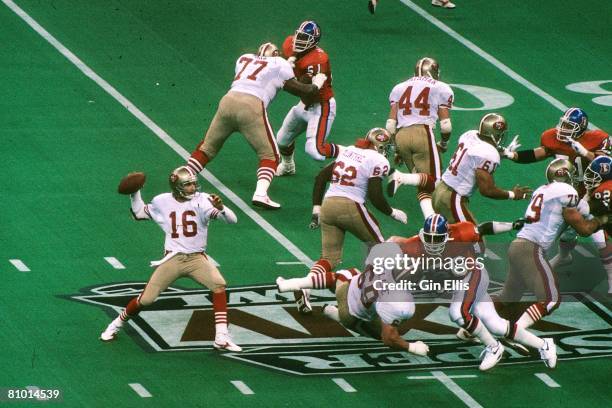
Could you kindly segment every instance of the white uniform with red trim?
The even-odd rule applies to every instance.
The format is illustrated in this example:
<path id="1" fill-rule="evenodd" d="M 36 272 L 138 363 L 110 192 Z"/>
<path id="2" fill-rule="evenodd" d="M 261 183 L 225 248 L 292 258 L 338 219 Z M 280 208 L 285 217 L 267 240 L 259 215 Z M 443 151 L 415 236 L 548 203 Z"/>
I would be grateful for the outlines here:
<path id="1" fill-rule="evenodd" d="M 392 90 L 389 97 L 390 104 L 398 103 L 397 122 L 397 128 L 407 127 L 412 125 L 419 124 L 428 125 L 434 128 L 438 119 L 438 107 L 452 109 L 454 95 L 452 89 L 446 83 L 424 76 L 422 77 L 413 77 L 403 82 L 396 85 Z"/>
<path id="2" fill-rule="evenodd" d="M 482 169 L 492 174 L 500 163 L 500 157 L 499 153 L 494 146 L 480 139 L 476 130 L 471 130 L 462 134 L 459 139 L 457 148 L 451 159 L 449 166 L 442 176 L 442 180 L 458 194 L 465 197 L 470 197 L 473 193 L 476 186 L 476 169 Z"/>
<path id="3" fill-rule="evenodd" d="M 364 321 L 372 321 L 379 317 L 383 323 L 395 325 L 411 318 L 415 310 L 414 302 L 411 294 L 407 291 L 397 291 L 389 301 L 383 301 L 376 299 L 380 294 L 371 299 L 371 295 L 377 292 L 372 286 L 374 283 L 366 278 L 363 274 L 352 277 L 349 283 L 347 298 L 349 313 L 354 317 Z M 378 275 L 374 275 L 374 279 L 378 279 Z"/>
<path id="4" fill-rule="evenodd" d="M 579 197 L 576 189 L 567 183 L 559 182 L 553 182 L 542 186 L 533 192 L 530 202 L 525 213 L 525 217 L 532 222 L 526 224 L 517 235 L 518 238 L 526 239 L 541 246 L 546 251 L 550 248 L 560 234 L 567 226 L 563 217 L 563 208 L 574 208 L 578 207 Z"/>
<path id="5" fill-rule="evenodd" d="M 198 253 L 205 252 L 207 244 L 207 227 L 210 219 L 216 219 L 221 212 L 213 207 L 209 199 L 210 195 L 198 192 L 191 200 L 183 202 L 177 201 L 170 192 L 155 196 L 151 202 L 145 206 L 145 213 L 158 224 L 165 233 L 165 251 L 175 253 Z"/>
<path id="6" fill-rule="evenodd" d="M 372 149 L 364 149 L 353 146 L 344 147 L 340 145 L 340 153 L 335 161 L 332 177 L 329 188 L 324 197 L 346 197 L 360 204 L 365 204 L 367 193 L 368 180 L 373 177 L 378 177 L 383 178 L 387 176 L 390 168 L 389 162 L 383 155 Z"/>
<path id="7" fill-rule="evenodd" d="M 262 100 L 266 109 L 270 101 L 275 97 L 278 90 L 284 86 L 284 82 L 295 77 L 293 70 L 288 61 L 281 57 L 261 57 L 254 54 L 244 54 L 237 59 L 235 69 L 235 77 L 231 87 L 231 91 L 241 92 L 253 95 Z"/>

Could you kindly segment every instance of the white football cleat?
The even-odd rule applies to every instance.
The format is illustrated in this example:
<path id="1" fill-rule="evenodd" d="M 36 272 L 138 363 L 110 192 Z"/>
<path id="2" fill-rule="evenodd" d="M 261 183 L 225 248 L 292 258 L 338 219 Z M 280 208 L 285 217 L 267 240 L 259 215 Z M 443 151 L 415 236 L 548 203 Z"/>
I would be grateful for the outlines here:
<path id="1" fill-rule="evenodd" d="M 277 168 L 275 176 L 276 175 L 277 176 L 294 175 L 296 172 L 295 163 L 292 159 L 292 161 L 281 160 Z"/>
<path id="2" fill-rule="evenodd" d="M 312 314 L 312 307 L 310 301 L 310 289 L 301 289 L 293 292 L 296 303 L 297 308 L 299 313 L 304 314 Z"/>
<path id="3" fill-rule="evenodd" d="M 285 279 L 282 277 L 277 277 L 276 282 L 277 288 L 279 293 L 285 292 L 296 291 L 300 291 L 302 288 L 299 286 L 298 279 Z"/>
<path id="4" fill-rule="evenodd" d="M 271 209 L 273 210 L 278 209 L 282 206 L 280 204 L 273 201 L 266 195 L 253 195 L 252 202 L 253 205 L 259 207 L 267 209 Z"/>
<path id="5" fill-rule="evenodd" d="M 439 0 L 432 0 L 431 4 L 434 6 L 439 7 L 450 9 L 452 9 L 456 7 L 456 5 L 448 0 L 447 1 Z"/>
<path id="6" fill-rule="evenodd" d="M 556 346 L 554 343 L 552 338 L 543 338 L 544 343 L 545 343 L 543 347 L 539 349 L 540 355 L 546 366 L 550 368 L 556 368 L 557 359 Z"/>
<path id="7" fill-rule="evenodd" d="M 339 313 L 337 306 L 326 304 L 323 307 L 323 315 L 337 322 L 340 322 Z"/>
<path id="8" fill-rule="evenodd" d="M 573 257 L 570 252 L 567 257 L 561 257 L 561 253 L 557 253 L 549 262 L 550 265 L 553 270 L 559 267 L 561 267 L 569 265 L 573 262 Z"/>
<path id="9" fill-rule="evenodd" d="M 371 14 L 375 14 L 376 9 L 378 0 L 369 0 L 368 3 L 368 9 Z"/>
<path id="10" fill-rule="evenodd" d="M 501 359 L 503 355 L 504 351 L 504 346 L 498 341 L 495 345 L 486 347 L 481 354 L 482 360 L 479 369 L 482 371 L 486 371 L 494 367 Z"/>
<path id="11" fill-rule="evenodd" d="M 100 340 L 107 342 L 115 339 L 122 327 L 122 323 L 119 317 L 118 317 L 112 321 L 107 327 L 104 332 L 102 332 L 100 336 Z"/>
<path id="12" fill-rule="evenodd" d="M 215 340 L 213 346 L 216 350 L 224 351 L 241 352 L 242 348 L 234 343 L 229 333 L 225 333 L 221 332 L 222 333 L 216 333 Z"/>
<path id="13" fill-rule="evenodd" d="M 481 344 L 481 340 L 477 337 L 469 333 L 466 329 L 462 328 L 460 328 L 456 334 L 456 337 L 461 340 L 465 342 L 477 344 Z"/>

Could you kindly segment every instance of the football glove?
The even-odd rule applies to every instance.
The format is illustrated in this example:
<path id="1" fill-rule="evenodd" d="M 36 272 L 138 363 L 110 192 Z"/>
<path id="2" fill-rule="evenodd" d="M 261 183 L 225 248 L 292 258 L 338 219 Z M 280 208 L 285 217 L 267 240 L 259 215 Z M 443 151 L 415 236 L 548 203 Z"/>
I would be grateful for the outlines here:
<path id="1" fill-rule="evenodd" d="M 391 213 L 390 216 L 397 221 L 402 223 L 403 224 L 407 224 L 407 217 L 406 213 L 401 210 L 393 208 Z"/>
<path id="2" fill-rule="evenodd" d="M 295 68 L 295 64 L 296 58 L 295 56 L 290 56 L 287 60 L 292 68 Z"/>
<path id="3" fill-rule="evenodd" d="M 317 73 L 312 79 L 311 83 L 320 89 L 323 85 L 326 80 L 327 80 L 327 76 L 323 73 Z"/>
<path id="4" fill-rule="evenodd" d="M 448 141 L 444 140 L 439 140 L 436 145 L 440 151 L 440 152 L 444 153 L 447 151 L 448 147 Z"/>
<path id="5" fill-rule="evenodd" d="M 316 205 L 315 205 L 312 212 L 311 221 L 309 225 L 309 229 L 313 230 L 319 228 L 320 224 L 320 206 Z"/>
<path id="6" fill-rule="evenodd" d="M 429 347 L 424 343 L 421 341 L 415 341 L 417 342 L 413 342 L 409 343 L 409 347 L 408 350 L 410 353 L 422 356 L 426 356 L 429 351 Z"/>
<path id="7" fill-rule="evenodd" d="M 519 142 L 519 135 L 515 135 L 510 144 L 506 147 L 501 150 L 501 155 L 506 158 L 513 160 L 515 156 L 515 152 L 521 145 Z"/>
<path id="8" fill-rule="evenodd" d="M 519 218 L 512 223 L 512 229 L 517 231 L 522 229 L 525 223 L 529 223 L 529 221 L 527 219 L 523 218 Z"/>

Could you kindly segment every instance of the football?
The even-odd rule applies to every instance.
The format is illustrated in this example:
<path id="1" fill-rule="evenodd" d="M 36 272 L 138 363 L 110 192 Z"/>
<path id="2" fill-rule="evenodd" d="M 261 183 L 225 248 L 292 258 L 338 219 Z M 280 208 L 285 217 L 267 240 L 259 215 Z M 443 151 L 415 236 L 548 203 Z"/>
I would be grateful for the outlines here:
<path id="1" fill-rule="evenodd" d="M 125 176 L 120 182 L 117 189 L 118 193 L 126 195 L 132 194 L 136 192 L 141 189 L 144 185 L 146 180 L 146 175 L 142 172 L 132 172 Z"/>

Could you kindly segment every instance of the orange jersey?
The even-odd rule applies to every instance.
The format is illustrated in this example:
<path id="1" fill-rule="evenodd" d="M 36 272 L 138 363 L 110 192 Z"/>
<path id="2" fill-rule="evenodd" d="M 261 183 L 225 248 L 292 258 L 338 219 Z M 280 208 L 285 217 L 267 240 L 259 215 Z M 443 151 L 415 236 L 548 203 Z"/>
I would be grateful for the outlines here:
<path id="1" fill-rule="evenodd" d="M 549 155 L 556 154 L 569 156 L 570 159 L 573 163 L 579 155 L 573 150 L 569 144 L 558 140 L 557 137 L 557 132 L 555 128 L 551 128 L 542 133 L 541 138 L 541 144 L 546 150 Z M 595 152 L 602 151 L 604 152 L 609 149 L 608 134 L 600 130 L 586 130 L 577 141 L 585 147 L 588 151 Z M 583 163 L 583 171 L 589 163 Z"/>
<path id="2" fill-rule="evenodd" d="M 321 102 L 330 100 L 334 95 L 332 87 L 332 76 L 331 67 L 327 53 L 319 47 L 314 47 L 298 57 L 295 63 L 294 72 L 296 77 L 300 78 L 307 74 L 313 76 L 319 73 L 323 73 L 328 77 L 324 83 L 319 92 L 319 99 Z M 289 35 L 285 40 L 282 46 L 284 57 L 294 56 L 293 47 L 293 35 Z"/>
<path id="3" fill-rule="evenodd" d="M 476 227 L 473 223 L 467 221 L 451 224 L 449 224 L 449 240 L 446 244 L 445 250 L 440 257 L 446 257 L 469 256 L 474 257 L 474 251 L 472 243 L 476 243 L 480 241 L 481 237 Z M 418 235 L 407 238 L 394 237 L 393 242 L 397 243 L 405 254 L 411 257 L 416 258 L 422 256 L 428 256 Z M 454 244 L 464 244 L 462 245 L 452 245 Z"/>
<path id="4" fill-rule="evenodd" d="M 594 190 L 590 193 L 589 200 L 589 204 L 591 213 L 596 216 L 603 215 L 612 215 L 611 199 L 612 195 L 612 180 L 609 180 L 602 183 Z M 605 224 L 604 229 L 609 236 L 612 235 L 612 224 Z"/>

